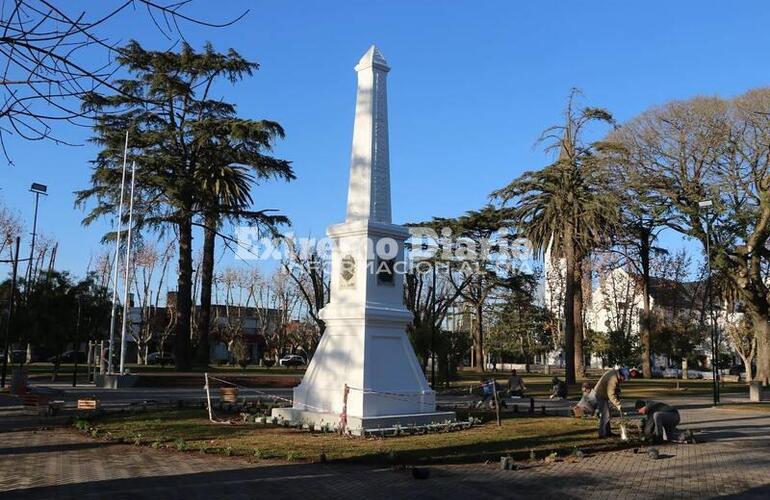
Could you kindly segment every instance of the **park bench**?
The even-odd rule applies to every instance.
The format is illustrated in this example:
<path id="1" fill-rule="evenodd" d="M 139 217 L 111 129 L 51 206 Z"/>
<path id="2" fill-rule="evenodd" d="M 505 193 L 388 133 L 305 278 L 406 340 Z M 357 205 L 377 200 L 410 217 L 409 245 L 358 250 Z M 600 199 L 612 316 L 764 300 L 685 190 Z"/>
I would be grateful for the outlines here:
<path id="1" fill-rule="evenodd" d="M 52 416 L 58 414 L 64 403 L 63 401 L 53 400 L 47 395 L 34 393 L 27 393 L 22 395 L 24 413 L 30 415 L 41 415 Z"/>

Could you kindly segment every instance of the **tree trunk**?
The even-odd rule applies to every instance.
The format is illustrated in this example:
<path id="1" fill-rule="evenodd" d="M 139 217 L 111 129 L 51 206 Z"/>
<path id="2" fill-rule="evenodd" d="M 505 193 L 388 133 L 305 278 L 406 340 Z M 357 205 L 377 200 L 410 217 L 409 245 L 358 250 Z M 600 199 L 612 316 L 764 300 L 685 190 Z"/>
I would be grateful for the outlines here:
<path id="1" fill-rule="evenodd" d="M 770 385 L 770 325 L 766 318 L 756 320 L 752 319 L 756 328 L 757 344 L 757 372 L 754 380 L 759 382 L 764 386 Z"/>
<path id="2" fill-rule="evenodd" d="M 216 217 L 208 215 L 205 221 L 204 237 L 201 267 L 201 278 L 200 309 L 198 329 L 199 333 L 199 342 L 196 357 L 196 363 L 204 367 L 209 365 L 209 356 L 210 352 L 209 339 L 211 316 L 212 295 L 213 277 L 214 273 L 215 245 L 216 234 L 215 230 L 216 222 Z"/>
<path id="3" fill-rule="evenodd" d="M 574 305 L 573 313 L 574 329 L 574 353 L 575 373 L 576 377 L 585 377 L 584 355 L 583 351 L 584 335 L 583 310 L 584 308 L 582 280 L 582 262 L 575 266 L 576 274 L 574 278 L 574 295 L 573 299 Z"/>
<path id="4" fill-rule="evenodd" d="M 652 378 L 651 361 L 650 322 L 651 314 L 650 294 L 650 233 L 644 232 L 640 240 L 640 256 L 642 272 L 643 310 L 640 319 L 639 331 L 641 339 L 642 349 L 642 370 L 644 378 L 648 379 Z"/>
<path id="5" fill-rule="evenodd" d="M 175 312 L 176 317 L 175 334 L 175 347 L 176 367 L 177 371 L 186 371 L 191 368 L 190 357 L 190 341 L 192 305 L 191 300 L 192 290 L 192 221 L 189 213 L 183 214 L 179 224 L 179 247 L 177 292 Z"/>
<path id="6" fill-rule="evenodd" d="M 479 299 L 476 305 L 476 315 L 477 319 L 476 332 L 476 338 L 474 344 L 474 356 L 476 364 L 476 369 L 481 372 L 485 371 L 484 353 L 483 346 L 484 337 L 483 326 L 483 300 Z M 479 275 L 479 297 L 481 297 L 482 287 L 482 279 Z"/>
<path id="7" fill-rule="evenodd" d="M 744 366 L 746 369 L 746 374 L 745 381 L 747 384 L 753 381 L 751 364 L 754 359 L 749 359 L 749 357 L 745 355 L 741 352 L 737 351 L 739 356 L 743 362 Z"/>
<path id="8" fill-rule="evenodd" d="M 61 361 L 61 349 L 59 349 L 59 355 L 58 353 L 55 359 L 51 380 L 52 384 L 57 382 Z"/>
<path id="9" fill-rule="evenodd" d="M 575 292 L 575 254 L 571 235 L 571 231 L 567 231 L 567 236 L 565 239 L 565 257 L 566 265 L 564 299 L 564 329 L 565 337 L 564 341 L 565 357 L 565 379 L 568 384 L 574 384 L 576 380 L 575 367 L 575 304 L 574 300 Z"/>

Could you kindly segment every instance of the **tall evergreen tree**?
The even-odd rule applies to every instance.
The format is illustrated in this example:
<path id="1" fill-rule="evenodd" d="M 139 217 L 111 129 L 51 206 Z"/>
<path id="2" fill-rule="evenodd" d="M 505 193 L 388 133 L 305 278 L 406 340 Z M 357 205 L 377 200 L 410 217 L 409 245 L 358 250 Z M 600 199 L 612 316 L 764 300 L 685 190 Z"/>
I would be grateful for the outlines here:
<path id="1" fill-rule="evenodd" d="M 449 305 L 457 299 L 461 299 L 471 309 L 475 320 L 472 329 L 473 341 L 471 362 L 473 367 L 480 371 L 485 371 L 485 311 L 495 290 L 501 287 L 516 286 L 519 272 L 510 270 L 508 263 L 502 259 L 501 251 L 506 251 L 516 236 L 501 230 L 508 225 L 511 210 L 488 205 L 478 210 L 472 210 L 456 218 L 435 218 L 428 223 L 414 224 L 416 226 L 427 227 L 442 235 L 448 230 L 452 240 L 450 247 L 452 256 L 444 262 L 439 254 L 434 261 L 447 266 L 446 278 L 453 288 Z M 442 315 L 436 316 L 435 310 L 432 314 L 435 321 L 441 319 Z M 429 328 L 440 328 L 440 321 Z M 415 328 L 421 326 L 415 322 Z"/>
<path id="2" fill-rule="evenodd" d="M 87 225 L 99 217 L 116 213 L 120 191 L 120 180 L 125 132 L 129 132 L 129 161 L 137 162 L 135 215 L 136 229 L 174 230 L 178 239 L 178 269 L 175 311 L 175 351 L 178 370 L 188 370 L 191 366 L 192 260 L 193 229 L 197 219 L 223 192 L 225 184 L 234 190 L 226 203 L 236 200 L 245 202 L 250 199 L 242 194 L 252 185 L 245 174 L 249 167 L 230 167 L 231 163 L 254 164 L 254 155 L 260 153 L 280 129 L 275 123 L 238 119 L 234 105 L 211 96 L 216 83 L 221 80 L 234 83 L 252 74 L 259 66 L 245 59 L 232 49 L 223 54 L 218 52 L 208 43 L 200 53 L 184 43 L 179 52 L 149 51 L 133 41 L 121 50 L 118 61 L 131 76 L 114 82 L 114 86 L 120 91 L 111 96 L 91 92 L 84 97 L 83 110 L 98 114 L 93 141 L 103 148 L 93 163 L 92 186 L 77 193 L 77 203 L 82 204 L 95 199 L 96 205 L 83 221 Z M 220 186 L 211 192 L 211 168 L 218 168 L 214 184 Z M 212 160 L 221 157 L 228 161 L 226 168 Z M 287 162 L 283 162 L 281 168 L 291 170 Z"/>

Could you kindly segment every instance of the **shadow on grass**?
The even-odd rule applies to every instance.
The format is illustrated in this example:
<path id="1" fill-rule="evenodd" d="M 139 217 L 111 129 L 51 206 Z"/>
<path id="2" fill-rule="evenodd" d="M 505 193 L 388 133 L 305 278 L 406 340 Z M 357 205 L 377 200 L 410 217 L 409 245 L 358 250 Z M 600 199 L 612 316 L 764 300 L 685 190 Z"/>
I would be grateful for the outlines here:
<path id="1" fill-rule="evenodd" d="M 529 460 L 534 449 L 534 458 L 539 460 L 553 453 L 562 458 L 568 456 L 578 447 L 586 456 L 595 453 L 628 449 L 639 445 L 612 439 L 597 443 L 591 443 L 589 438 L 571 443 L 565 443 L 563 439 L 582 435 L 585 431 L 574 431 L 566 433 L 552 435 L 547 438 L 539 437 L 514 439 L 505 441 L 468 444 L 431 448 L 394 451 L 394 458 L 387 453 L 379 452 L 365 453 L 358 456 L 333 461 L 337 463 L 354 463 L 375 465 L 379 464 L 418 465 L 454 465 L 490 462 L 498 462 L 502 456 L 509 456 L 518 461 Z"/>

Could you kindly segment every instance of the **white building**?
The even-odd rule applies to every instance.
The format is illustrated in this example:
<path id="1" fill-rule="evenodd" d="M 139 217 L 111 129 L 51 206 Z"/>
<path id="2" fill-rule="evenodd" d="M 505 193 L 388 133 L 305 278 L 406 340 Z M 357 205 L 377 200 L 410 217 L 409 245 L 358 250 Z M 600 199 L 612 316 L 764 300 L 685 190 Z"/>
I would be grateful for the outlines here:
<path id="1" fill-rule="evenodd" d="M 640 319 L 644 308 L 643 277 L 620 267 L 599 275 L 597 280 L 591 284 L 590 300 L 585 300 L 584 320 L 586 333 L 590 331 L 606 334 L 613 332 L 621 332 L 635 342 L 639 342 Z M 704 281 L 683 282 L 651 277 L 649 291 L 650 310 L 654 318 L 659 321 L 671 321 L 688 317 L 694 321 L 700 321 L 700 315 L 706 312 L 706 285 Z M 549 285 L 548 276 L 554 281 L 560 275 L 553 268 L 553 264 L 546 259 L 545 306 L 560 319 L 563 315 L 563 298 L 558 301 L 554 299 L 554 290 L 560 290 L 561 284 L 557 282 Z M 717 326 L 720 332 L 729 324 L 733 324 L 742 318 L 742 313 L 716 305 Z M 710 363 L 710 347 L 708 340 L 697 349 L 697 353 L 708 359 L 706 363 Z M 661 356 L 654 356 L 653 365 L 664 368 L 671 365 L 671 361 Z M 549 362 L 558 365 L 563 363 L 562 352 L 558 351 L 549 355 Z M 590 367 L 602 367 L 602 359 L 592 352 Z M 707 326 L 710 320 L 706 315 L 704 322 Z"/>

